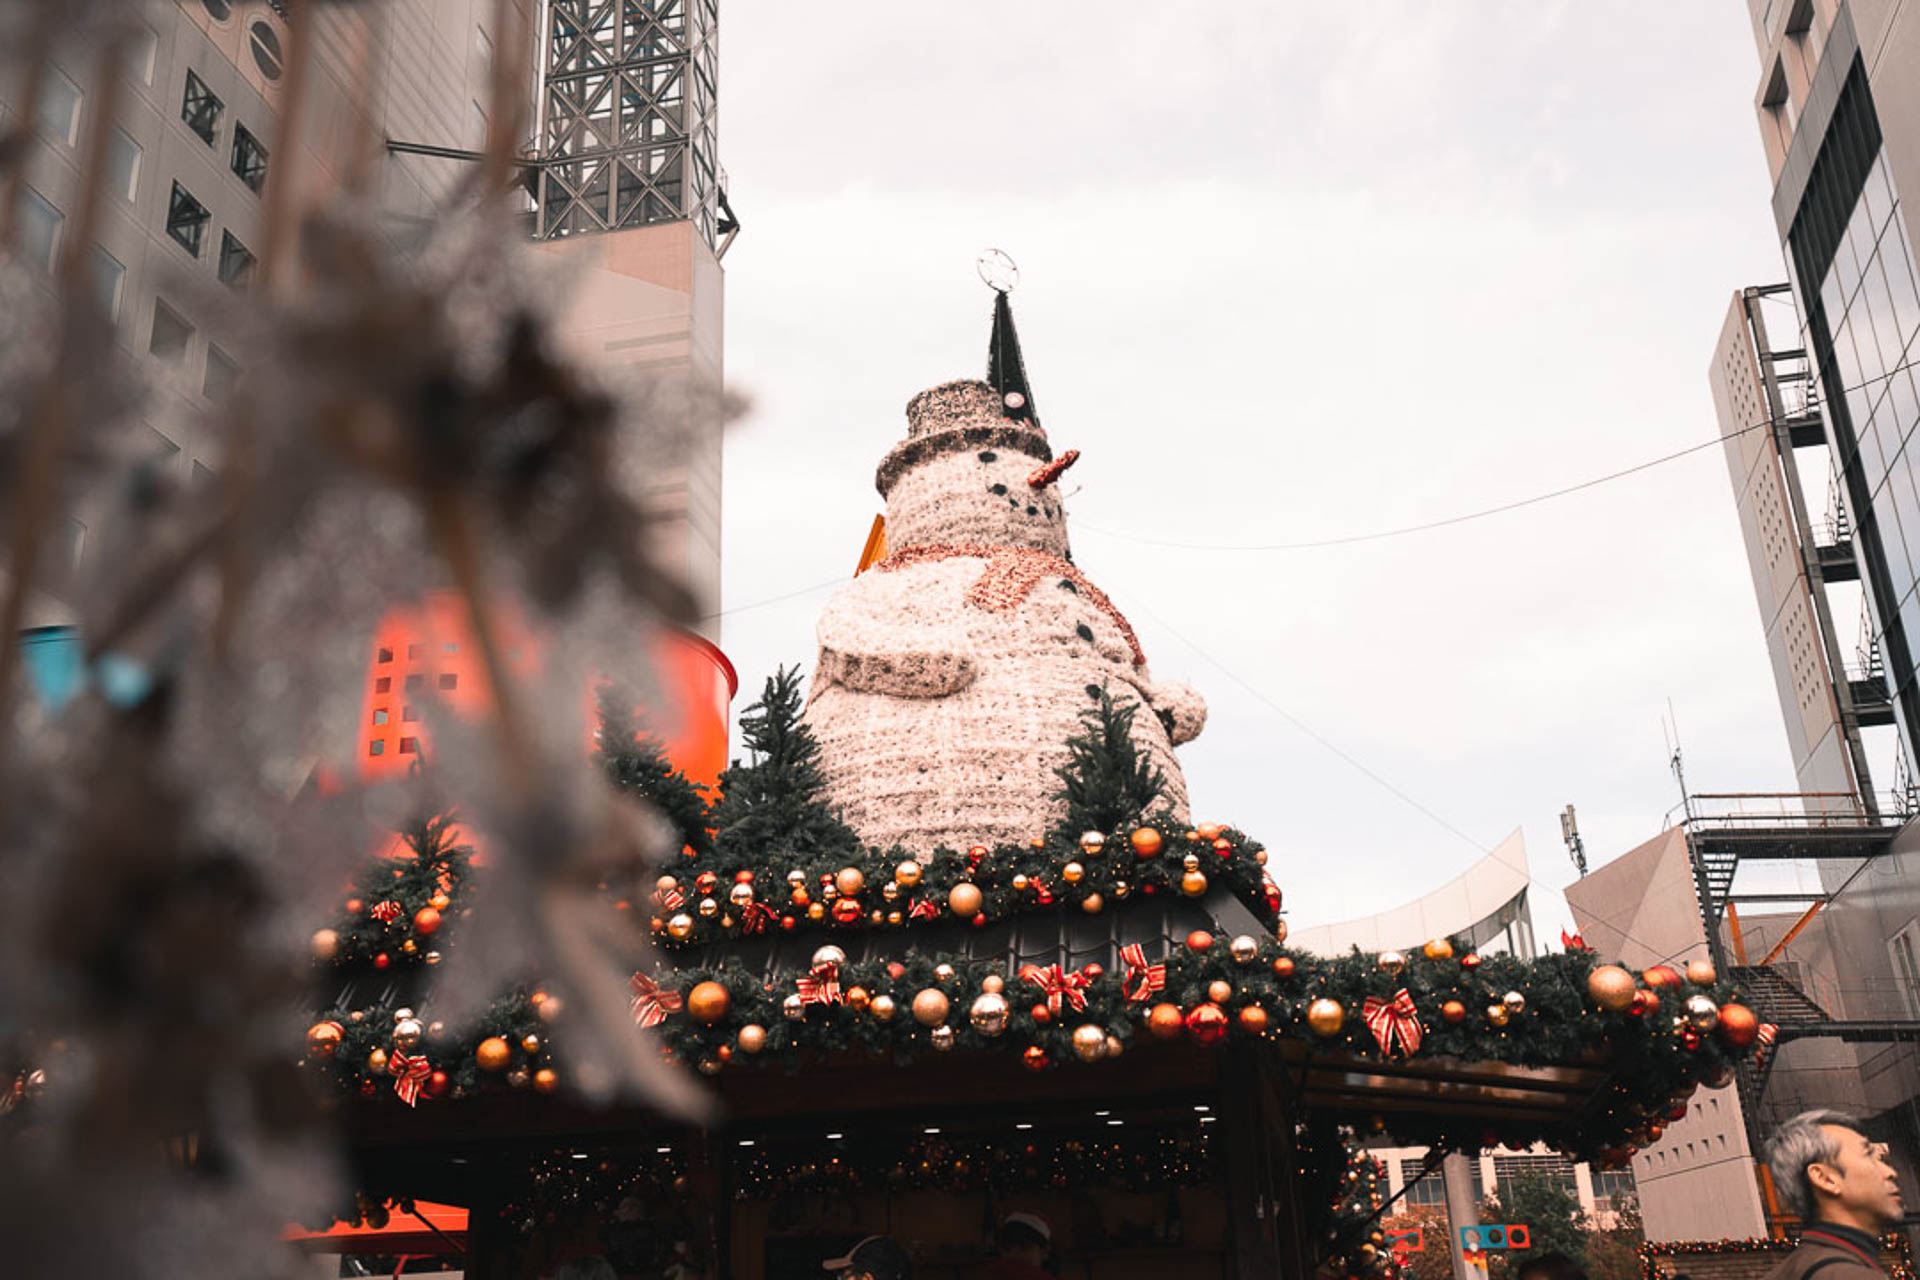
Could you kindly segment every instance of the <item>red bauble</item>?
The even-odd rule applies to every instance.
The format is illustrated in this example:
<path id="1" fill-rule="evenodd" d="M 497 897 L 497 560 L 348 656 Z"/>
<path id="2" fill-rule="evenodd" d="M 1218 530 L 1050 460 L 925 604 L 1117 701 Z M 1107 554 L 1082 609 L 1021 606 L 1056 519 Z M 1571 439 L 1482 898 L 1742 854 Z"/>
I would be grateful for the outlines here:
<path id="1" fill-rule="evenodd" d="M 1104 972 L 1103 966 L 1097 963 L 1089 963 L 1080 970 L 1084 976 L 1091 980 L 1100 978 Z"/>
<path id="2" fill-rule="evenodd" d="M 1759 1020 L 1752 1010 L 1744 1005 L 1730 1002 L 1721 1006 L 1716 1031 L 1723 1043 L 1733 1048 L 1744 1048 L 1754 1043 L 1758 1036 Z"/>
<path id="3" fill-rule="evenodd" d="M 347 899 L 344 905 L 346 911 L 350 914 L 359 914 L 364 908 L 364 904 L 362 900 L 356 897 Z"/>
<path id="4" fill-rule="evenodd" d="M 385 970 L 391 966 L 391 958 L 388 953 L 382 952 L 374 955 L 374 964 L 377 970 Z"/>
<path id="5" fill-rule="evenodd" d="M 1469 952 L 1461 957 L 1460 963 L 1463 968 L 1469 970 L 1477 969 L 1482 963 L 1481 957 L 1476 953 Z"/>
<path id="6" fill-rule="evenodd" d="M 427 1097 L 436 1098 L 443 1096 L 450 1087 L 450 1077 L 445 1071 L 434 1070 L 423 1084 L 423 1092 Z"/>
<path id="7" fill-rule="evenodd" d="M 792 932 L 797 926 L 797 919 L 791 915 L 781 916 L 780 924 L 783 931 Z"/>
<path id="8" fill-rule="evenodd" d="M 753 870 L 745 868 L 735 871 L 734 878 L 736 883 L 749 884 L 754 882 L 755 874 Z"/>
<path id="9" fill-rule="evenodd" d="M 1682 981 L 1680 974 L 1670 966 L 1656 965 L 1646 970 L 1642 975 L 1645 985 L 1657 993 L 1668 988 L 1678 988 Z"/>
<path id="10" fill-rule="evenodd" d="M 1050 1025 L 1052 1018 L 1052 1014 L 1048 1006 L 1043 1003 L 1034 1005 L 1031 1010 L 1031 1016 L 1036 1024 L 1042 1026 Z"/>
<path id="11" fill-rule="evenodd" d="M 830 910 L 835 923 L 846 925 L 858 922 L 863 917 L 863 909 L 858 899 L 850 897 L 842 897 L 835 900 Z"/>
<path id="12" fill-rule="evenodd" d="M 1198 1005 L 1187 1013 L 1184 1020 L 1186 1029 L 1193 1038 L 1203 1044 L 1215 1044 L 1225 1037 L 1228 1027 L 1227 1014 L 1216 1004 L 1208 1002 Z"/>
<path id="13" fill-rule="evenodd" d="M 1291 977 L 1295 971 L 1295 961 L 1289 956 L 1281 955 L 1272 961 L 1272 970 L 1276 976 L 1283 979 Z"/>
<path id="14" fill-rule="evenodd" d="M 1196 930 L 1189 934 L 1186 940 L 1187 948 L 1194 952 L 1203 952 L 1211 948 L 1215 940 L 1211 933 L 1203 930 Z"/>
<path id="15" fill-rule="evenodd" d="M 890 978 L 897 980 L 901 978 L 905 975 L 906 971 L 904 964 L 897 962 L 890 962 L 887 966 L 887 971 Z"/>
<path id="16" fill-rule="evenodd" d="M 1148 1015 L 1147 1027 L 1149 1032 L 1155 1039 L 1170 1040 L 1178 1038 L 1185 1028 L 1185 1018 L 1181 1009 L 1176 1005 L 1169 1003 L 1163 1003 L 1153 1006 Z"/>
<path id="17" fill-rule="evenodd" d="M 718 878 L 715 872 L 705 871 L 699 874 L 696 879 L 696 888 L 702 895 L 711 895 L 718 886 Z"/>
<path id="18" fill-rule="evenodd" d="M 1048 1056 L 1045 1049 L 1037 1045 L 1030 1045 L 1023 1051 L 1022 1058 L 1023 1065 L 1029 1070 L 1038 1071 L 1044 1068 L 1048 1063 Z"/>
<path id="19" fill-rule="evenodd" d="M 988 922 L 988 917 L 983 913 L 978 913 L 971 918 L 971 924 L 976 928 L 983 928 Z"/>
<path id="20" fill-rule="evenodd" d="M 430 906 L 421 908 L 415 915 L 413 921 L 415 931 L 422 936 L 429 936 L 436 932 L 442 923 L 441 912 Z"/>
<path id="21" fill-rule="evenodd" d="M 1443 1003 L 1441 1011 L 1443 1019 L 1450 1024 L 1458 1024 L 1464 1021 L 1467 1012 L 1464 1004 L 1457 1000 L 1448 1000 Z"/>
<path id="22" fill-rule="evenodd" d="M 1256 1004 L 1250 1004 L 1241 1008 L 1238 1013 L 1238 1019 L 1243 1030 L 1251 1034 L 1260 1034 L 1265 1032 L 1269 1024 L 1268 1016 L 1263 1007 Z"/>

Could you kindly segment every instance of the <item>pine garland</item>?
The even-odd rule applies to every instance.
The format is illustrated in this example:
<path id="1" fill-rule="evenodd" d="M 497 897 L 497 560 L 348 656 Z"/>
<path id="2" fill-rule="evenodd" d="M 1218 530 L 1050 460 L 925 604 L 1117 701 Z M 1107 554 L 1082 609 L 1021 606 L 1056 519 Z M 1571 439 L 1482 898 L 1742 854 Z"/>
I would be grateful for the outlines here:
<path id="1" fill-rule="evenodd" d="M 474 849 L 457 840 L 458 825 L 452 813 L 414 818 L 398 830 L 407 849 L 403 856 L 376 858 L 355 874 L 340 914 L 332 928 L 320 930 L 313 941 L 317 959 L 340 966 L 370 965 L 376 969 L 437 963 L 446 928 L 470 900 L 469 868 Z"/>
<path id="2" fill-rule="evenodd" d="M 629 692 L 608 681 L 597 689 L 598 724 L 595 757 L 609 782 L 620 792 L 635 796 L 658 811 L 672 827 L 688 857 L 711 856 L 714 846 L 707 800 L 701 788 L 670 762 L 663 743 L 639 730 L 632 709 L 636 702 Z"/>

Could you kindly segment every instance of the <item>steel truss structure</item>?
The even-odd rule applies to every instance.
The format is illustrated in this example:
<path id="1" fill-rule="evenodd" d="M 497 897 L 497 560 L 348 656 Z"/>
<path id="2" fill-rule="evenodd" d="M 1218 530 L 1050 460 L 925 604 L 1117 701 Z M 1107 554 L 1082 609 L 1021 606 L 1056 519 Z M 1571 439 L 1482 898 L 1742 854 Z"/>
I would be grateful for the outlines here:
<path id="1" fill-rule="evenodd" d="M 536 238 L 552 239 L 690 219 L 711 247 L 720 250 L 737 226 L 727 205 L 716 149 L 717 0 L 548 0 L 542 71 L 542 106 L 535 177 Z"/>

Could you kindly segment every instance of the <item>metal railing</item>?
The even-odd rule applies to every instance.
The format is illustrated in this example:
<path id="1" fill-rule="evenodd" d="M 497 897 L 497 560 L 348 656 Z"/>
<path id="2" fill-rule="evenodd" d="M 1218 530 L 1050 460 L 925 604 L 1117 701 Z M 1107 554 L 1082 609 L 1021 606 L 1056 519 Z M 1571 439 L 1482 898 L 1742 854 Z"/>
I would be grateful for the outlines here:
<path id="1" fill-rule="evenodd" d="M 1727 829 L 1779 827 L 1836 827 L 1889 825 L 1886 818 L 1867 815 L 1859 795 L 1850 791 L 1832 792 L 1746 793 L 1696 793 L 1687 798 L 1681 823 L 1693 829 Z"/>

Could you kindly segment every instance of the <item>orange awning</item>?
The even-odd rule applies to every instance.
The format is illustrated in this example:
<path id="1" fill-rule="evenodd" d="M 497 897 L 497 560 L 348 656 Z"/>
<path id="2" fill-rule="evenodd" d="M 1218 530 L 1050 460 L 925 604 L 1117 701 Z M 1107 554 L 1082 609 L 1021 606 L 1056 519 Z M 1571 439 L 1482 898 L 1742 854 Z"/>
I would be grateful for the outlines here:
<path id="1" fill-rule="evenodd" d="M 340 1222 L 318 1233 L 292 1223 L 284 1229 L 282 1238 L 313 1252 L 359 1254 L 450 1254 L 464 1247 L 468 1220 L 467 1209 L 416 1200 L 413 1213 L 394 1210 L 387 1225 L 377 1228 Z"/>

